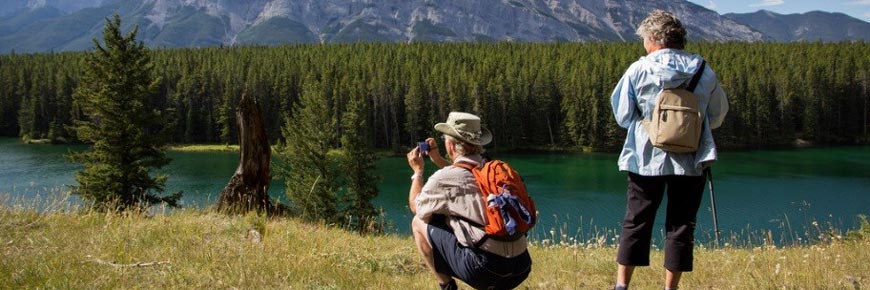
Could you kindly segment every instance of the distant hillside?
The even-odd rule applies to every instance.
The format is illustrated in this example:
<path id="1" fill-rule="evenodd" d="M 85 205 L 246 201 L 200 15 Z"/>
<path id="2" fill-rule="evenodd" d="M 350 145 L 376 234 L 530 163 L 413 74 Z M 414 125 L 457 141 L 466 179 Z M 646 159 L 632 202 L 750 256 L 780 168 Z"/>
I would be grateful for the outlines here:
<path id="1" fill-rule="evenodd" d="M 653 9 L 663 9 L 673 12 L 685 22 L 691 40 L 732 41 L 831 41 L 870 40 L 870 23 L 839 13 L 816 12 L 782 15 L 763 10 L 755 13 L 720 15 L 713 11 L 684 0 L 650 0 L 641 2 L 626 0 L 492 0 L 466 1 L 430 0 L 148 0 L 6 0 L 0 7 L 0 53 L 88 50 L 92 47 L 92 39 L 100 37 L 105 18 L 117 13 L 121 14 L 126 30 L 137 24 L 140 28 L 139 39 L 152 47 L 196 47 L 226 45 L 274 45 L 294 43 L 393 42 L 445 42 L 500 41 L 544 42 L 637 41 L 634 31 L 639 22 Z"/>
<path id="2" fill-rule="evenodd" d="M 44 7 L 51 7 L 67 13 L 74 12 L 86 8 L 95 7 L 99 6 L 104 2 L 109 2 L 106 0 L 3 0 L 0 6 L 0 18 L 20 14 L 28 9 L 36 9 Z"/>
<path id="3" fill-rule="evenodd" d="M 244 44 L 325 43 L 368 41 L 407 42 L 523 41 L 534 42 L 633 41 L 637 39 L 634 31 L 638 23 L 653 9 L 673 10 L 686 24 L 692 39 L 732 41 L 758 41 L 766 39 L 763 34 L 686 0 L 653 0 L 640 2 L 625 0 L 602 1 L 598 0 L 491 0 L 469 1 L 427 0 L 257 0 L 245 1 L 223 0 L 99 0 L 77 1 L 45 0 L 12 0 L 0 12 L 0 53 L 84 50 L 92 47 L 91 39 L 100 37 L 105 18 L 116 12 L 120 14 L 127 28 L 140 25 L 139 38 L 152 47 L 191 47 Z"/>
<path id="4" fill-rule="evenodd" d="M 857 40 L 870 41 L 870 23 L 852 17 L 845 14 L 816 11 L 800 14 L 792 14 L 784 15 L 762 10 L 754 13 L 740 14 L 725 14 L 724 16 L 737 22 L 751 27 L 770 37 L 775 41 L 780 42 L 807 41 L 853 41 Z"/>

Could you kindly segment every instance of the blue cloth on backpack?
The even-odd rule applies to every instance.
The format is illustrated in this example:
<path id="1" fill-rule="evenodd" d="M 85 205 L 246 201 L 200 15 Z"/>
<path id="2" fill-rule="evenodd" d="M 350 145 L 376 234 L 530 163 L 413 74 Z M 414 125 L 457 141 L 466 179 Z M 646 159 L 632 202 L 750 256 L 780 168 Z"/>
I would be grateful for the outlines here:
<path id="1" fill-rule="evenodd" d="M 498 206 L 500 214 L 505 223 L 505 227 L 510 235 L 514 235 L 516 232 L 517 222 L 510 213 L 510 208 L 514 209 L 525 223 L 529 224 L 533 223 L 531 215 L 528 210 L 520 201 L 516 196 L 512 195 L 505 185 L 499 194 L 495 195 L 490 195 L 487 199 L 487 206 L 491 207 L 494 206 Z"/>

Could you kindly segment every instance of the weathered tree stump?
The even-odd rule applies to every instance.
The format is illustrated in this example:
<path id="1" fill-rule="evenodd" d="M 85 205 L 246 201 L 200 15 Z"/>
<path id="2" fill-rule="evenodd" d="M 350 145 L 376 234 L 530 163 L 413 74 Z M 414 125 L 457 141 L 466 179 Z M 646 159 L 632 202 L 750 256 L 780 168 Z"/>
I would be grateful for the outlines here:
<path id="1" fill-rule="evenodd" d="M 261 110 L 257 101 L 243 93 L 236 114 L 239 131 L 240 157 L 239 165 L 225 188 L 221 194 L 216 207 L 218 211 L 226 213 L 245 213 L 253 210 L 270 214 L 281 212 L 279 203 L 273 204 L 268 195 L 268 190 L 271 178 L 270 172 L 271 150 L 264 126 Z"/>

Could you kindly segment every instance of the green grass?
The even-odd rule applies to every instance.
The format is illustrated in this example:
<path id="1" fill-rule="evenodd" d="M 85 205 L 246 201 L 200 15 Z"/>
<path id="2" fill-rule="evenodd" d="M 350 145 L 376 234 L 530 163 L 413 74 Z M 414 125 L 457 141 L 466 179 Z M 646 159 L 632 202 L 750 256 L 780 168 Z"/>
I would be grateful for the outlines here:
<path id="1" fill-rule="evenodd" d="M 169 213 L 158 212 L 143 216 L 118 215 L 83 211 L 67 206 L 54 206 L 46 213 L 39 213 L 26 206 L 0 206 L 0 289 L 438 289 L 418 256 L 411 237 L 391 235 L 363 236 L 326 225 L 305 223 L 291 218 L 271 219 L 256 215 L 228 216 L 197 210 L 182 210 Z M 768 247 L 712 249 L 696 248 L 695 272 L 684 275 L 681 289 L 855 289 L 870 285 L 870 245 L 870 226 L 865 224 L 860 234 L 816 245 L 784 248 Z M 530 249 L 534 262 L 532 276 L 518 289 L 609 289 L 614 278 L 616 248 L 609 247 L 546 246 L 535 245 Z M 652 266 L 637 269 L 633 289 L 661 289 L 662 272 L 662 252 L 653 251 Z M 263 234 L 260 242 L 253 241 L 252 228 Z"/>

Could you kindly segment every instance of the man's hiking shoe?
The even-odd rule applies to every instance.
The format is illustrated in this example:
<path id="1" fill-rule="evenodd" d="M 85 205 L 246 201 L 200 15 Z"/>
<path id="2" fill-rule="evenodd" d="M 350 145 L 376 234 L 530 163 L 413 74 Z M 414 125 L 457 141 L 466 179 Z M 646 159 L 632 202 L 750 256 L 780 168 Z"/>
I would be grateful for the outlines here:
<path id="1" fill-rule="evenodd" d="M 613 290 L 628 290 L 628 287 L 626 286 L 614 286 Z"/>
<path id="2" fill-rule="evenodd" d="M 458 287 L 455 280 L 451 278 L 450 282 L 449 282 L 445 284 L 439 284 L 441 290 L 458 290 Z"/>

